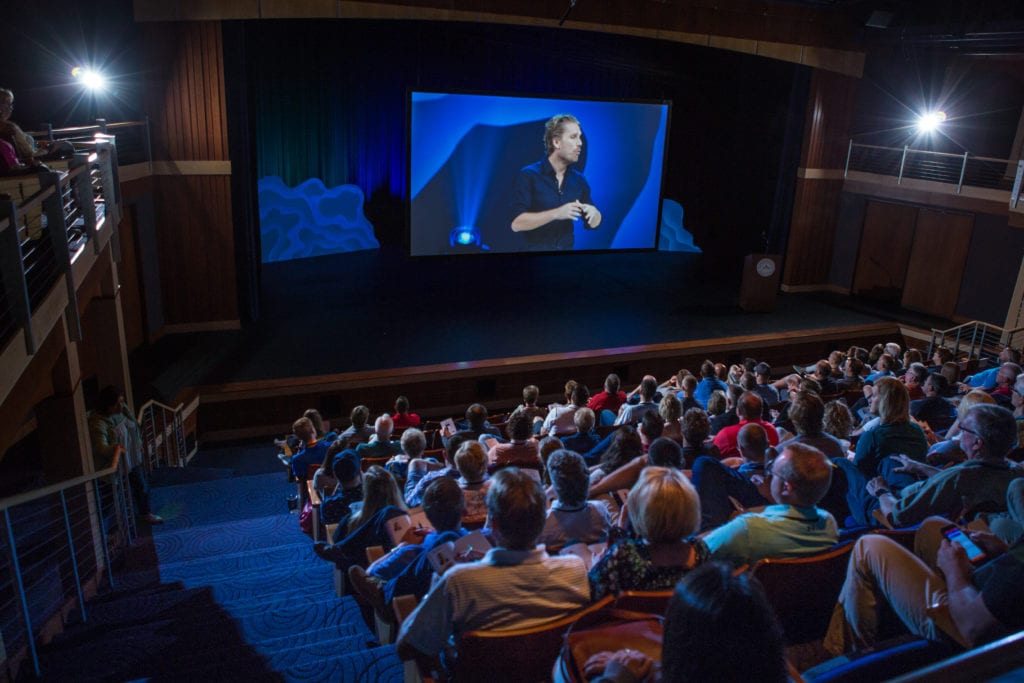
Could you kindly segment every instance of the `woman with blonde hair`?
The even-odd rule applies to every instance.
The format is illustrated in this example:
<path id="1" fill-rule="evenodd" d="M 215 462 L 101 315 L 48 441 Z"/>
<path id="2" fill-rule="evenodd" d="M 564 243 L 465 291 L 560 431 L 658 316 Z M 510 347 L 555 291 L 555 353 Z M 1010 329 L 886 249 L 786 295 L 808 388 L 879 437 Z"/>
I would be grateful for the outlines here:
<path id="1" fill-rule="evenodd" d="M 589 572 L 592 599 L 597 600 L 607 595 L 630 590 L 666 590 L 672 588 L 684 574 L 698 564 L 697 556 L 692 545 L 682 539 L 697 532 L 701 519 L 700 499 L 695 488 L 678 469 L 651 466 L 644 469 L 628 495 L 625 507 L 636 537 L 627 537 L 613 543 Z"/>
<path id="2" fill-rule="evenodd" d="M 892 376 L 877 379 L 873 387 L 878 400 L 876 406 L 880 421 L 878 426 L 862 434 L 858 440 L 854 463 L 868 481 L 879 474 L 879 466 L 886 457 L 897 454 L 903 454 L 917 461 L 924 462 L 928 447 L 927 439 L 922 429 L 910 419 L 909 408 L 910 402 L 908 390 L 902 382 Z"/>
<path id="3" fill-rule="evenodd" d="M 670 393 L 666 393 L 663 397 L 659 405 L 659 415 L 664 421 L 664 428 L 661 435 L 682 444 L 682 435 L 680 418 L 682 413 L 680 400 L 674 395 Z"/>

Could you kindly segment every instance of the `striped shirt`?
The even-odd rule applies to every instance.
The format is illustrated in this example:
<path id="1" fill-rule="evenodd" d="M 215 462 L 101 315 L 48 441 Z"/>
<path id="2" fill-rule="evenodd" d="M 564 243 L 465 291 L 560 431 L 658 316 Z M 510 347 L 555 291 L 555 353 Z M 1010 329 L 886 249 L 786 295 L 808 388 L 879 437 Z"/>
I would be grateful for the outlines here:
<path id="1" fill-rule="evenodd" d="M 556 620 L 590 603 L 589 585 L 583 560 L 575 555 L 550 557 L 542 547 L 529 551 L 518 551 L 493 547 L 481 561 L 453 566 L 437 583 L 402 626 L 399 639 L 426 654 L 439 654 L 447 645 L 454 634 L 472 630 L 488 630 L 497 631 L 532 627 Z"/>

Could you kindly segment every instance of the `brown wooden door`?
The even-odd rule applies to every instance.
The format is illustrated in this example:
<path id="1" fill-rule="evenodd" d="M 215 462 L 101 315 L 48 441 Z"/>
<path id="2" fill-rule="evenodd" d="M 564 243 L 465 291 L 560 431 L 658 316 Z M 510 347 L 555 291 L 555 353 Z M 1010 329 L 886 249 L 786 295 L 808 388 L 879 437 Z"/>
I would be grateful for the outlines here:
<path id="1" fill-rule="evenodd" d="M 952 318 L 957 302 L 973 229 L 973 216 L 922 208 L 919 212 L 901 305 L 905 308 L 916 310 L 948 319 Z"/>
<path id="2" fill-rule="evenodd" d="M 905 279 L 912 246 L 918 209 L 912 206 L 876 201 L 868 201 L 852 289 L 854 294 L 886 301 L 899 302 Z"/>

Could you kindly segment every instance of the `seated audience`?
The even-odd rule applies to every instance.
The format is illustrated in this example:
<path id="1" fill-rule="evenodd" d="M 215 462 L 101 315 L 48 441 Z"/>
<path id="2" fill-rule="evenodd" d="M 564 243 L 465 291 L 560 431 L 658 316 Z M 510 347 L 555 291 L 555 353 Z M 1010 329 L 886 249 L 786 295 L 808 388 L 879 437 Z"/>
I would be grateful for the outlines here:
<path id="1" fill-rule="evenodd" d="M 334 562 L 344 570 L 353 565 L 366 566 L 365 548 L 379 544 L 389 550 L 393 545 L 387 532 L 387 521 L 408 511 L 401 497 L 397 484 L 389 472 L 380 466 L 372 466 L 363 477 L 363 499 L 360 505 L 351 505 L 351 513 L 339 522 L 332 546 L 320 541 L 314 544 L 314 552 L 322 559 Z"/>
<path id="2" fill-rule="evenodd" d="M 926 423 L 935 432 L 942 432 L 950 428 L 956 417 L 956 407 L 944 397 L 949 384 L 943 375 L 936 373 L 929 373 L 921 386 L 925 397 L 910 401 L 910 415 L 915 419 Z"/>
<path id="3" fill-rule="evenodd" d="M 697 565 L 697 555 L 692 545 L 683 540 L 696 532 L 701 519 L 700 504 L 695 489 L 680 471 L 661 467 L 649 467 L 643 470 L 637 483 L 630 491 L 626 504 L 630 523 L 638 538 L 627 537 L 613 542 L 589 572 L 592 599 L 597 600 L 609 594 L 615 595 L 628 590 L 665 590 L 675 585 L 685 572 Z"/>
<path id="4" fill-rule="evenodd" d="M 615 425 L 636 424 L 641 421 L 644 415 L 648 413 L 653 413 L 657 414 L 659 406 L 655 401 L 655 396 L 657 392 L 657 379 L 650 375 L 646 375 L 638 388 L 640 399 L 639 403 L 622 405 L 614 423 Z"/>
<path id="5" fill-rule="evenodd" d="M 487 470 L 488 466 L 488 457 L 483 445 L 475 441 L 465 441 L 459 448 L 455 455 L 455 464 L 459 473 L 458 486 L 462 489 L 465 502 L 463 518 L 467 520 L 477 521 L 486 516 L 486 507 L 485 498 L 490 482 Z M 446 479 L 448 477 L 440 477 L 434 481 Z"/>
<path id="6" fill-rule="evenodd" d="M 1024 475 L 1024 471 L 1012 466 L 1005 457 L 1017 442 L 1016 422 L 1008 410 L 995 405 L 976 405 L 963 420 L 960 446 L 969 460 L 941 470 L 905 456 L 888 459 L 893 472 L 925 478 L 894 493 L 888 481 L 893 475 L 875 477 L 868 481 L 849 479 L 851 512 L 862 524 L 867 524 L 876 506 L 894 526 L 903 527 L 918 524 L 927 517 L 935 515 L 958 519 L 964 516 L 972 517 L 979 512 L 1005 511 L 1007 490 L 1012 481 Z"/>
<path id="7" fill-rule="evenodd" d="M 1019 351 L 1008 346 L 999 353 L 998 362 L 995 366 L 979 372 L 965 378 L 960 392 L 966 392 L 973 388 L 980 388 L 990 392 L 997 387 L 997 376 L 1004 363 L 1010 363 L 1019 364 L 1021 361 L 1021 355 Z"/>
<path id="8" fill-rule="evenodd" d="M 369 408 L 364 405 L 357 405 L 351 412 L 350 416 L 351 426 L 340 434 L 337 439 L 346 445 L 357 443 L 366 443 L 374 433 L 374 429 L 367 424 L 368 422 L 370 413 Z"/>
<path id="9" fill-rule="evenodd" d="M 589 390 L 586 385 L 570 381 L 573 385 L 568 397 L 570 401 L 565 405 L 553 405 L 549 407 L 549 412 L 542 425 L 541 433 L 554 436 L 561 436 L 574 433 L 576 429 L 574 421 L 574 415 L 580 408 L 585 408 L 589 397 Z"/>
<path id="10" fill-rule="evenodd" d="M 766 467 L 772 497 L 776 504 L 767 507 L 763 512 L 742 514 L 698 540 L 696 545 L 701 558 L 728 561 L 738 566 L 746 564 L 752 565 L 763 558 L 801 557 L 822 552 L 834 545 L 838 538 L 837 524 L 832 515 L 817 505 L 828 492 L 832 477 L 832 468 L 827 458 L 818 450 L 802 444 L 791 444 Z"/>
<path id="11" fill-rule="evenodd" d="M 761 418 L 762 412 L 762 401 L 758 394 L 747 390 L 742 394 L 736 407 L 736 413 L 739 418 L 738 424 L 723 429 L 716 434 L 713 443 L 720 453 L 722 458 L 735 457 L 739 455 L 737 447 L 737 435 L 742 426 L 748 423 L 760 424 L 767 433 L 770 445 L 778 445 L 779 439 L 775 427 Z"/>
<path id="12" fill-rule="evenodd" d="M 393 429 L 393 421 L 389 415 L 385 414 L 378 417 L 374 424 L 374 433 L 368 442 L 359 444 L 355 450 L 358 456 L 362 459 L 389 458 L 402 452 L 400 442 L 391 441 Z"/>
<path id="13" fill-rule="evenodd" d="M 850 392 L 862 390 L 864 382 L 862 378 L 864 371 L 864 364 L 859 358 L 853 357 L 848 359 L 843 367 L 843 376 L 836 384 L 836 389 L 840 391 Z"/>
<path id="14" fill-rule="evenodd" d="M 411 507 L 419 505 L 427 486 L 435 479 L 439 477 L 449 477 L 455 479 L 459 477 L 459 472 L 454 462 L 454 455 L 463 443 L 476 440 L 472 433 L 467 431 L 457 432 L 445 441 L 445 463 L 439 463 L 431 459 L 424 459 L 420 458 L 412 460 L 408 463 L 408 475 L 406 480 L 404 493 L 406 503 Z"/>
<path id="15" fill-rule="evenodd" d="M 659 405 L 659 415 L 663 421 L 663 428 L 661 436 L 671 439 L 682 444 L 681 408 L 681 404 L 678 398 L 670 393 L 666 393 Z"/>
<path id="16" fill-rule="evenodd" d="M 478 402 L 469 406 L 465 413 L 465 421 L 457 424 L 458 431 L 454 434 L 442 434 L 445 442 L 456 435 L 467 436 L 476 440 L 483 435 L 492 435 L 501 440 L 501 430 L 490 424 L 486 407 Z"/>
<path id="17" fill-rule="evenodd" d="M 742 427 L 738 436 L 738 447 L 743 463 L 738 467 L 730 467 L 713 457 L 702 456 L 697 459 L 692 468 L 692 480 L 701 500 L 702 518 L 701 530 L 706 530 L 719 526 L 727 522 L 736 510 L 730 498 L 734 499 L 745 508 L 765 506 L 773 502 L 765 473 L 765 460 L 769 445 L 766 432 L 760 425 L 750 423 Z"/>
<path id="18" fill-rule="evenodd" d="M 692 469 L 696 460 L 703 455 L 718 459 L 722 457 L 716 446 L 708 442 L 710 426 L 707 414 L 699 408 L 687 410 L 682 419 L 683 447 L 682 451 L 684 460 L 683 469 Z"/>
<path id="19" fill-rule="evenodd" d="M 771 368 L 767 363 L 761 362 L 756 365 L 754 369 L 755 381 L 754 391 L 761 397 L 763 406 L 763 418 L 768 419 L 768 410 L 780 402 L 779 391 L 772 385 L 771 374 Z"/>
<path id="20" fill-rule="evenodd" d="M 728 385 L 717 377 L 714 363 L 710 360 L 705 360 L 701 365 L 699 372 L 701 378 L 697 386 L 693 397 L 699 403 L 702 408 L 706 409 L 708 400 L 714 391 L 719 390 L 724 392 L 728 391 Z"/>
<path id="21" fill-rule="evenodd" d="M 463 491 L 452 479 L 442 478 L 433 482 L 424 494 L 423 509 L 431 527 L 424 536 L 422 530 L 409 530 L 408 539 L 365 570 L 357 564 L 348 569 L 349 585 L 386 621 L 391 621 L 391 615 L 388 605 L 394 597 L 402 595 L 413 595 L 418 601 L 429 591 L 434 574 L 434 570 L 426 554 L 442 544 L 455 541 L 467 532 L 461 528 L 462 513 L 464 506 Z"/>
<path id="22" fill-rule="evenodd" d="M 888 604 L 911 634 L 931 640 L 951 640 L 968 649 L 1024 629 L 1024 612 L 1020 607 L 1024 598 L 1024 540 L 1008 546 L 994 535 L 983 532 L 969 532 L 969 537 L 988 554 L 985 563 L 977 568 L 972 566 L 960 544 L 947 541 L 940 530 L 950 522 L 946 519 L 932 518 L 924 522 L 916 533 L 913 553 L 891 539 L 880 535 L 868 534 L 859 538 L 852 552 L 845 581 L 824 644 L 827 651 L 835 655 L 873 646 L 878 638 L 879 605 Z"/>
<path id="23" fill-rule="evenodd" d="M 848 407 L 841 401 L 832 401 L 825 404 L 822 425 L 823 432 L 837 439 L 841 443 L 845 457 L 851 447 L 850 435 L 853 429 L 853 418 Z"/>
<path id="24" fill-rule="evenodd" d="M 426 436 L 419 428 L 409 427 L 403 431 L 400 441 L 400 452 L 389 460 L 385 466 L 397 478 L 406 479 L 410 462 L 421 457 L 426 447 Z"/>
<path id="25" fill-rule="evenodd" d="M 580 454 L 585 454 L 595 447 L 601 439 L 595 430 L 595 412 L 589 408 L 581 408 L 574 413 L 573 418 L 577 433 L 565 436 L 561 440 L 565 448 Z"/>
<path id="26" fill-rule="evenodd" d="M 880 423 L 876 428 L 862 434 L 857 442 L 855 464 L 865 478 L 869 479 L 879 474 L 879 467 L 883 459 L 890 454 L 901 453 L 919 461 L 924 462 L 928 447 L 927 439 L 919 426 L 910 421 L 909 406 L 909 397 L 906 387 L 897 379 L 890 377 L 881 377 L 874 386 Z"/>
<path id="27" fill-rule="evenodd" d="M 605 476 L 613 472 L 637 457 L 643 455 L 643 446 L 640 436 L 634 428 L 628 425 L 623 425 L 610 435 L 610 444 L 600 457 L 600 464 L 592 470 L 590 477 L 590 485 L 592 486 Z"/>
<path id="28" fill-rule="evenodd" d="M 811 375 L 811 379 L 813 379 L 819 384 L 820 388 L 819 395 L 831 396 L 837 394 L 840 390 L 837 383 L 832 375 L 832 365 L 826 360 L 820 360 L 815 364 L 813 373 Z"/>
<path id="29" fill-rule="evenodd" d="M 617 374 L 611 373 L 606 377 L 603 390 L 590 398 L 587 405 L 595 414 L 600 425 L 604 426 L 613 424 L 620 408 L 627 400 L 626 393 L 620 389 L 620 379 Z"/>
<path id="30" fill-rule="evenodd" d="M 497 631 L 538 626 L 560 618 L 586 605 L 590 598 L 583 560 L 573 555 L 552 557 L 535 545 L 546 521 L 546 500 L 540 485 L 524 472 L 511 467 L 496 474 L 487 496 L 489 523 L 496 544 L 481 561 L 455 565 L 437 582 L 402 625 L 397 640 L 397 652 L 403 659 L 438 656 L 451 645 L 454 634 L 472 630 Z"/>
<path id="31" fill-rule="evenodd" d="M 585 463 L 579 454 L 564 449 L 555 451 L 547 461 L 547 468 L 556 496 L 547 513 L 547 520 L 538 540 L 551 553 L 559 553 L 564 546 L 579 543 L 591 544 L 603 541 L 607 536 L 611 523 L 608 509 L 603 503 L 587 500 L 589 474 Z"/>
<path id="32" fill-rule="evenodd" d="M 486 435 L 481 438 L 481 443 L 491 448 L 488 452 L 489 470 L 491 474 L 500 469 L 511 466 L 528 468 L 538 471 L 544 467 L 539 455 L 537 442 L 531 438 L 532 426 L 528 417 L 524 414 L 520 413 L 509 418 L 506 428 L 511 439 L 510 443 L 499 443 L 494 439 Z"/>
<path id="33" fill-rule="evenodd" d="M 590 488 L 588 496 L 594 497 L 604 494 L 632 488 L 640 476 L 642 470 L 648 466 L 666 467 L 676 469 L 682 469 L 683 459 L 683 451 L 675 441 L 660 436 L 650 446 L 646 455 L 641 455 L 604 477 L 597 483 Z"/>
<path id="34" fill-rule="evenodd" d="M 820 397 L 812 392 L 800 391 L 790 399 L 789 416 L 797 435 L 778 444 L 778 451 L 784 449 L 789 443 L 800 443 L 811 446 L 821 451 L 829 458 L 840 458 L 845 457 L 845 449 L 838 439 L 824 432 L 823 425 L 825 406 Z"/>
<path id="35" fill-rule="evenodd" d="M 909 397 L 911 401 L 916 401 L 924 398 L 926 394 L 922 388 L 929 374 L 924 365 L 919 362 L 908 366 L 902 376 L 902 380 L 908 391 Z"/>
<path id="36" fill-rule="evenodd" d="M 331 463 L 332 479 L 338 483 L 331 493 L 322 497 L 320 515 L 321 521 L 325 524 L 336 524 L 349 515 L 353 507 L 357 508 L 363 499 L 363 482 L 359 459 L 352 450 L 346 450 L 331 456 Z M 335 539 L 340 540 L 344 532 Z"/>
<path id="37" fill-rule="evenodd" d="M 713 393 L 708 405 L 710 410 L 715 395 L 717 394 L 725 396 L 725 411 L 712 415 L 709 413 L 710 425 L 710 435 L 715 435 L 724 428 L 739 424 L 739 418 L 736 412 L 735 408 L 739 401 L 740 397 L 743 393 L 743 389 L 737 384 L 730 384 L 726 392 L 717 391 Z"/>
<path id="38" fill-rule="evenodd" d="M 961 435 L 960 424 L 972 407 L 979 405 L 995 405 L 995 400 L 984 390 L 976 389 L 963 396 L 957 405 L 956 412 L 957 417 L 946 433 L 946 440 L 934 444 L 929 450 L 926 456 L 926 463 L 940 467 L 963 462 L 967 457 L 960 447 L 960 441 Z"/>
<path id="39" fill-rule="evenodd" d="M 410 427 L 419 427 L 421 423 L 420 415 L 409 412 L 409 401 L 407 397 L 403 396 L 398 396 L 395 402 L 394 409 L 394 414 L 392 415 L 393 425 L 395 430 L 403 430 Z"/>
<path id="40" fill-rule="evenodd" d="M 516 407 L 511 415 L 522 413 L 527 415 L 532 422 L 539 418 L 543 420 L 547 412 L 546 408 L 537 405 L 540 392 L 539 388 L 535 385 L 528 385 L 522 390 L 523 403 Z"/>
<path id="41" fill-rule="evenodd" d="M 664 429 L 664 422 L 658 413 L 648 412 L 642 419 L 639 425 L 638 431 L 641 438 L 642 448 L 646 452 L 650 444 L 656 439 L 662 436 Z"/>
<path id="42" fill-rule="evenodd" d="M 293 432 L 302 442 L 303 446 L 291 459 L 291 466 L 293 477 L 305 482 L 309 465 L 314 465 L 323 462 L 327 451 L 331 444 L 322 440 L 318 440 L 316 431 L 311 420 L 305 416 L 296 420 L 292 427 Z"/>
<path id="43" fill-rule="evenodd" d="M 709 563 L 689 572 L 677 586 L 665 615 L 660 680 L 666 683 L 683 681 L 785 683 L 789 680 L 781 626 L 757 579 L 748 573 L 736 574 L 731 566 L 723 563 Z M 601 683 L 639 683 L 650 678 L 655 670 L 653 662 L 644 655 L 632 650 L 596 653 L 585 665 L 585 674 L 589 680 Z"/>

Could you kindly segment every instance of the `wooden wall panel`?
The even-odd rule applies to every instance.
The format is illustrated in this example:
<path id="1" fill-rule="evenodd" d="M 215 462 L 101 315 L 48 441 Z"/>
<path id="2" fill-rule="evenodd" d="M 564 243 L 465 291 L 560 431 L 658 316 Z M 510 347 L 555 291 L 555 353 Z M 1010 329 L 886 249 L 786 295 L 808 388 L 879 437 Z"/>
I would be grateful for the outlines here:
<path id="1" fill-rule="evenodd" d="M 238 313 L 229 166 L 163 162 L 229 162 L 221 27 L 218 21 L 156 24 L 145 27 L 154 72 L 159 74 L 146 96 L 151 122 L 154 165 L 161 173 L 152 178 L 156 216 L 156 229 L 164 319 L 167 325 L 198 325 L 238 320 Z"/>
<path id="2" fill-rule="evenodd" d="M 136 349 L 146 341 L 143 285 L 140 275 L 140 265 L 135 236 L 136 230 L 135 213 L 130 204 L 123 213 L 119 229 L 121 260 L 118 266 L 118 276 L 121 287 L 120 293 L 124 322 L 126 344 L 129 352 Z"/>
<path id="3" fill-rule="evenodd" d="M 231 225 L 230 176 L 165 176 L 157 179 L 156 204 L 158 208 L 157 239 L 165 320 L 167 324 L 187 324 L 238 319 L 234 258 L 234 238 Z"/>
<path id="4" fill-rule="evenodd" d="M 828 282 L 837 223 L 839 199 L 842 189 L 842 180 L 797 178 L 797 182 L 783 274 L 783 284 L 790 287 L 824 284 Z"/>
<path id="5" fill-rule="evenodd" d="M 885 300 L 899 301 L 899 293 L 905 282 L 908 264 L 914 239 L 914 231 L 918 213 L 916 207 L 885 202 L 869 201 L 867 208 L 852 289 L 854 294 Z"/>
<path id="6" fill-rule="evenodd" d="M 958 300 L 973 230 L 973 215 L 948 213 L 929 209 L 921 209 L 918 213 L 913 245 L 901 305 L 906 308 L 917 310 L 947 319 L 952 319 Z"/>
<path id="7" fill-rule="evenodd" d="M 806 169 L 840 169 L 844 166 L 849 140 L 848 135 L 849 125 L 855 99 L 857 79 L 832 72 L 815 69 L 812 75 L 805 122 L 805 131 L 800 166 Z"/>

